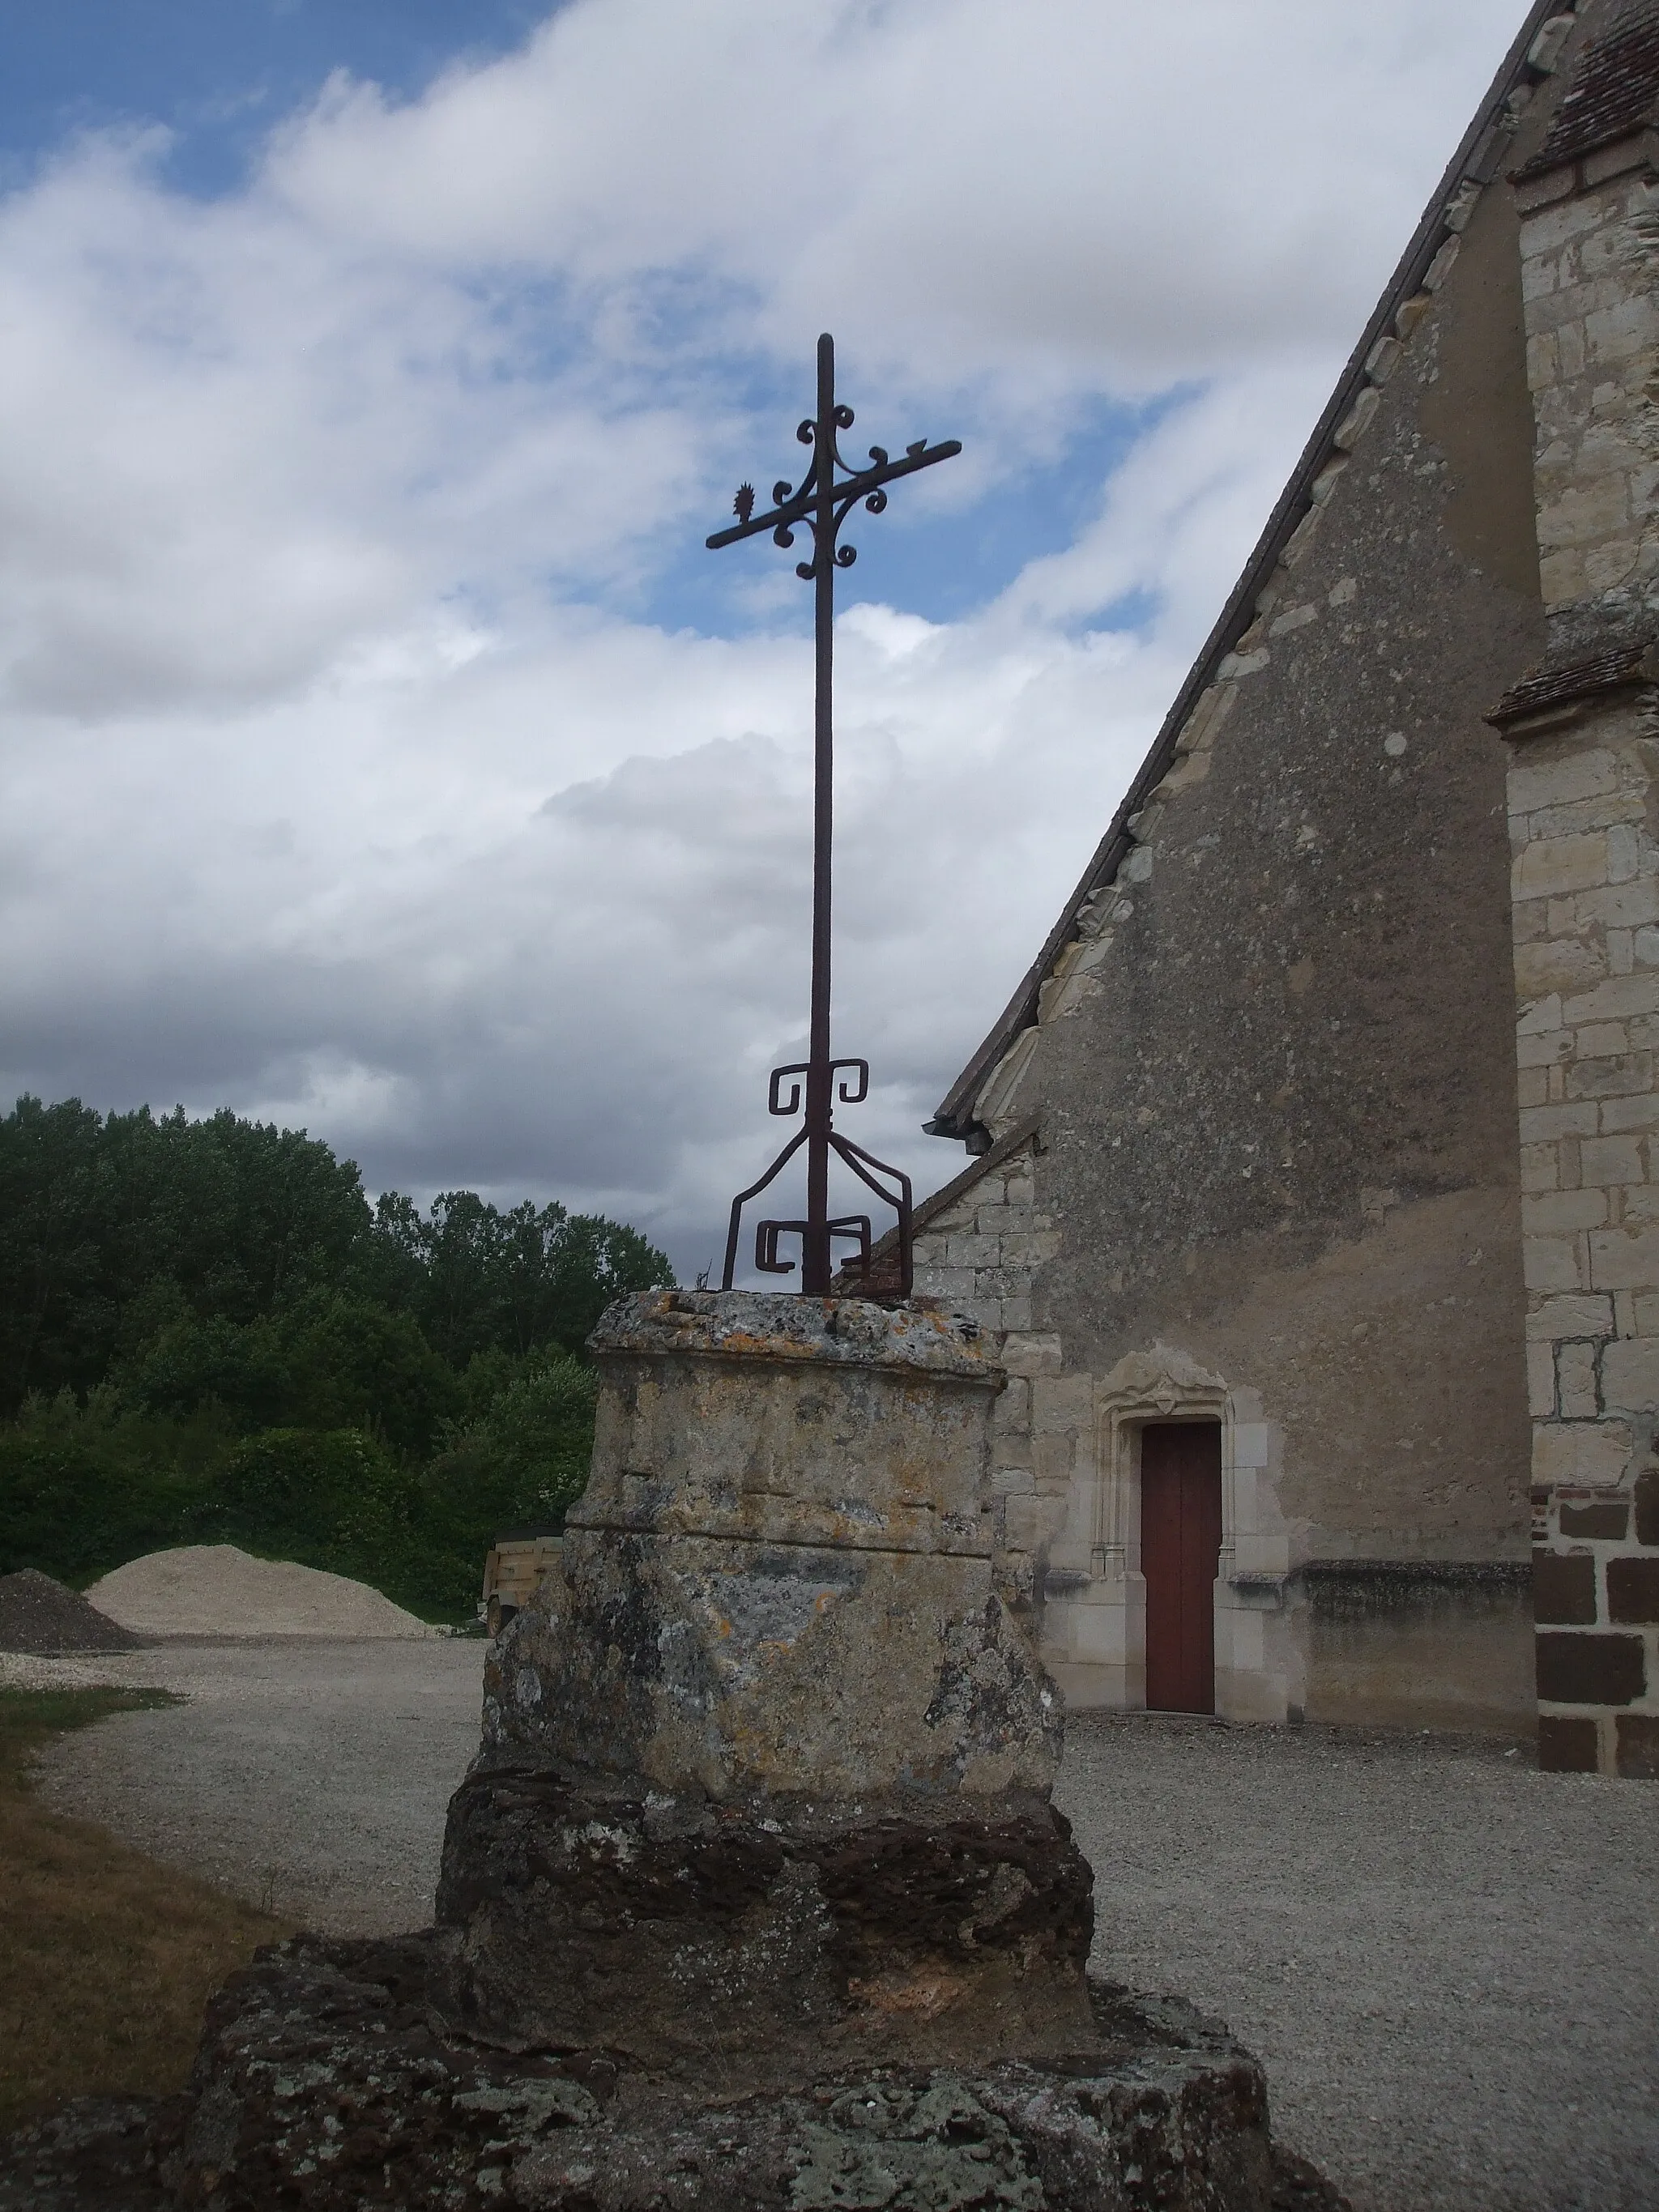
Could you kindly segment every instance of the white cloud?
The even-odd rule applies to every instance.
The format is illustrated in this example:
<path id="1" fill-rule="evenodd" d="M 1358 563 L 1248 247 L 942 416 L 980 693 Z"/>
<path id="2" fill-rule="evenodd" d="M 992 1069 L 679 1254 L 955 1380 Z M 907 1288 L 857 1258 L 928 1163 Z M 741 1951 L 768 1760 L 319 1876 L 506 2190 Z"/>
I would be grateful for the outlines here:
<path id="1" fill-rule="evenodd" d="M 1074 534 L 972 617 L 945 626 L 842 593 L 838 1037 L 874 1061 L 878 1090 L 849 1127 L 934 1182 L 960 1163 L 915 1128 L 1012 988 L 1106 820 L 1519 13 L 1514 0 L 1468 0 L 1453 21 L 1427 0 L 1193 0 L 1159 13 L 1073 0 L 575 0 L 515 57 L 448 76 L 406 106 L 344 82 L 282 131 L 243 191 L 207 204 L 167 192 L 145 138 L 80 143 L 1 206 L 0 696 L 6 708 L 0 902 L 9 1079 L 103 1104 L 226 1103 L 307 1121 L 386 1181 L 548 1192 L 630 1214 L 697 1266 L 720 1241 L 726 1192 L 757 1172 L 781 1127 L 764 1115 L 765 1069 L 798 1046 L 805 1016 L 811 650 L 788 630 L 716 638 L 649 627 L 628 611 L 670 544 L 695 544 L 723 509 L 727 472 L 787 451 L 792 416 L 742 396 L 806 373 L 816 329 L 836 327 L 866 421 L 962 430 L 964 463 L 907 491 L 957 506 L 1065 443 L 1091 404 L 1182 386 Z M 1141 593 L 1158 611 L 1133 635 L 1099 629 L 1101 610 Z M 760 611 L 799 590 L 757 557 L 745 587 Z"/>

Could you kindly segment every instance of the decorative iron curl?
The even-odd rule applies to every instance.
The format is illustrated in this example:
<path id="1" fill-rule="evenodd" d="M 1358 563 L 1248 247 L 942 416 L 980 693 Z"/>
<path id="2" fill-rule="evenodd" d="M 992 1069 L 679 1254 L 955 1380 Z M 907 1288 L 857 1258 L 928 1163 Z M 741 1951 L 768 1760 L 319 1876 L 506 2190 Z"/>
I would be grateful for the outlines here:
<path id="1" fill-rule="evenodd" d="M 789 1118 L 799 1111 L 804 1096 L 803 1085 L 798 1081 L 791 1081 L 789 1099 L 787 1103 L 780 1103 L 781 1088 L 785 1079 L 803 1078 L 810 1072 L 808 1063 L 803 1062 L 775 1068 L 771 1073 L 769 1092 L 769 1114 Z"/>

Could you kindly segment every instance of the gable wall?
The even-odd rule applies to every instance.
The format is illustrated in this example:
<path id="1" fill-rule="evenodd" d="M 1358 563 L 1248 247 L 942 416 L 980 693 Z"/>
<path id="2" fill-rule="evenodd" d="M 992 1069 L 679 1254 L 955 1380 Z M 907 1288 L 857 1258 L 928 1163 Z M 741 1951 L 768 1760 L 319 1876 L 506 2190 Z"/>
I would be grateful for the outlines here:
<path id="1" fill-rule="evenodd" d="M 1008 1541 L 1026 1560 L 1052 1662 L 1074 1701 L 1139 1703 L 1137 1434 L 1170 1405 L 1224 1424 L 1224 1529 L 1218 1601 L 1218 1691 L 1225 1711 L 1527 1726 L 1533 1709 L 1525 1575 L 1528 1464 L 1503 746 L 1480 715 L 1542 651 L 1516 213 L 1503 183 L 1466 193 L 1422 291 L 1402 307 L 1254 621 L 1188 718 L 1173 767 L 1132 825 L 1136 842 L 1043 981 L 1039 1018 L 981 1089 L 975 1115 L 993 1135 L 1035 1114 L 1028 1227 L 1052 1246 L 1010 1270 L 969 1191 L 920 1239 L 918 1287 L 979 1303 L 1021 1376 L 1030 1426 L 1002 1436 Z M 1508 158 L 1522 160 L 1543 136 L 1549 93 L 1528 105 Z"/>

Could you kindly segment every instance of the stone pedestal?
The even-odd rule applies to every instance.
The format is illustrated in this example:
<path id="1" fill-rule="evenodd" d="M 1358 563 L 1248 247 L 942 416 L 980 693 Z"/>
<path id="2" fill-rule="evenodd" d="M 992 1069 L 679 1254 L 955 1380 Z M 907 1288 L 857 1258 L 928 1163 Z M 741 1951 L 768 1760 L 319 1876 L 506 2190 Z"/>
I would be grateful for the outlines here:
<path id="1" fill-rule="evenodd" d="M 1304 2162 L 1272 2150 L 1261 2068 L 1216 2021 L 1088 1979 L 1091 1877 L 1048 1793 L 1060 1749 L 1060 1705 L 1004 1589 L 988 1479 L 988 1415 L 1004 1378 L 970 1323 L 931 1310 L 837 1300 L 654 1291 L 613 1307 L 592 1340 L 603 1381 L 592 1478 L 555 1567 L 489 1654 L 483 1747 L 451 1805 L 434 1928 L 393 1942 L 293 1941 L 264 1954 L 213 1999 L 189 2092 L 150 2111 L 72 2112 L 0 2149 L 0 2205 L 88 2212 L 357 2212 L 367 2204 L 413 2212 L 1345 2212 L 1342 2202 Z"/>
<path id="2" fill-rule="evenodd" d="M 1090 1874 L 1048 1796 L 1060 1749 L 1060 1701 L 999 1586 L 988 1457 L 988 1414 L 1005 1379 L 970 1324 L 934 1311 L 789 1296 L 657 1291 L 613 1307 L 592 1341 L 603 1380 L 592 1481 L 568 1522 L 561 1565 L 507 1627 L 487 1670 L 483 1747 L 452 1805 L 438 1903 L 445 2007 L 455 2026 L 512 2049 L 609 2045 L 647 2065 L 719 2062 L 750 2081 L 889 2057 L 972 2062 L 1080 2048 L 1092 2035 L 1084 1973 L 1092 1927 Z"/>

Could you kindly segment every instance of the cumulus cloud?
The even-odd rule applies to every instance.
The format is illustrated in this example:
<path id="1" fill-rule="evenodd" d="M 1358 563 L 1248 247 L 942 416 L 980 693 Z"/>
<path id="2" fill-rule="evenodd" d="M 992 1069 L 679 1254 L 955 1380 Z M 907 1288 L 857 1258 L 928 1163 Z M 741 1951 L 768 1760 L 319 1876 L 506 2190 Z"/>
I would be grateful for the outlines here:
<path id="1" fill-rule="evenodd" d="M 708 628 L 639 613 L 729 500 L 728 479 L 787 457 L 817 328 L 836 327 L 866 422 L 960 430 L 968 456 L 906 491 L 993 528 L 998 486 L 1066 454 L 1102 401 L 1158 401 L 1070 533 L 963 618 L 943 625 L 842 587 L 837 1036 L 876 1066 L 856 1134 L 936 1182 L 960 1163 L 915 1128 L 1013 986 L 1109 815 L 1519 14 L 1514 0 L 1469 0 L 1453 21 L 1427 0 L 1191 0 L 1163 13 L 1054 0 L 1012 11 L 991 1 L 574 0 L 510 58 L 453 71 L 405 105 L 343 79 L 281 129 L 235 192 L 192 202 L 160 183 L 154 137 L 76 142 L 1 204 L 0 695 L 7 712 L 0 842 L 6 1078 L 51 1095 L 256 1110 L 303 1121 L 362 1159 L 372 1182 L 538 1191 L 629 1214 L 696 1267 L 719 1245 L 726 1195 L 768 1156 L 765 1071 L 804 1036 L 811 660 L 782 557 L 744 553 L 748 617 Z"/>

